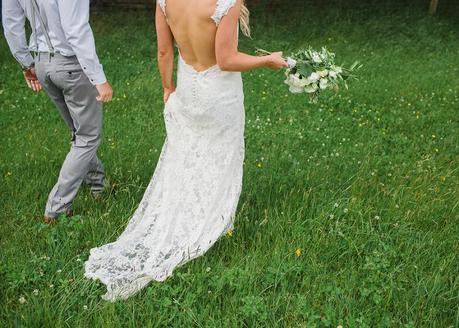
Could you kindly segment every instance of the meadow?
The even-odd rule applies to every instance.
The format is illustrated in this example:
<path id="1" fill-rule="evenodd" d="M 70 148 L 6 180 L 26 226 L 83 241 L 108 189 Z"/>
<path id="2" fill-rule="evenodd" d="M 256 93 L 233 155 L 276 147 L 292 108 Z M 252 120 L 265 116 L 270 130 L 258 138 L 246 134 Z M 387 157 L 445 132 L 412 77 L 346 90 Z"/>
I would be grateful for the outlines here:
<path id="1" fill-rule="evenodd" d="M 95 11 L 91 17 L 100 59 L 115 90 L 115 99 L 104 107 L 104 141 L 99 152 L 109 176 L 117 185 L 117 191 L 101 200 L 93 199 L 86 187 L 81 190 L 74 204 L 74 216 L 62 219 L 56 226 L 46 226 L 41 221 L 48 192 L 55 182 L 61 164 L 69 148 L 69 134 L 47 95 L 29 92 L 3 37 L 0 41 L 0 290 L 0 322 L 3 327 L 335 327 L 459 327 L 459 44 L 459 23 L 453 13 L 428 18 L 423 11 L 407 10 L 396 12 L 334 11 L 321 15 L 316 11 L 292 12 L 288 18 L 253 14 L 253 39 L 240 38 L 240 49 L 253 54 L 256 48 L 292 52 L 309 45 L 316 47 L 326 46 L 337 53 L 339 62 L 362 61 L 360 79 L 338 95 L 325 95 L 317 105 L 308 103 L 306 96 L 289 94 L 281 71 L 259 70 L 243 74 L 246 111 L 246 151 L 243 188 L 233 234 L 223 236 L 207 254 L 177 269 L 172 277 L 162 283 L 155 282 L 130 299 L 113 303 L 102 301 L 103 285 L 83 278 L 83 265 L 91 248 L 117 239 L 139 202 L 153 172 L 165 137 L 161 83 L 155 60 L 155 38 L 152 11 Z"/>

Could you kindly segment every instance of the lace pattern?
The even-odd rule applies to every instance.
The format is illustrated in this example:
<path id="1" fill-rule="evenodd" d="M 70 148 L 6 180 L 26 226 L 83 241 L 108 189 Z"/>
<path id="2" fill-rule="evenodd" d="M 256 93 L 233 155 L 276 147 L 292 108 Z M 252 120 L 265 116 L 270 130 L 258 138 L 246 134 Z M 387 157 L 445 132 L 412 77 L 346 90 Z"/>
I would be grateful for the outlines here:
<path id="1" fill-rule="evenodd" d="M 211 18 L 212 18 L 217 26 L 218 26 L 222 18 L 227 15 L 230 9 L 235 5 L 236 1 L 237 0 L 217 0 L 216 8 L 215 9 L 214 13 Z"/>
<path id="2" fill-rule="evenodd" d="M 164 15 L 166 15 L 165 8 L 166 10 L 166 0 L 157 0 L 157 2 L 159 5 Z"/>
<path id="3" fill-rule="evenodd" d="M 129 222 L 125 230 L 115 242 L 91 249 L 89 258 L 85 264 L 85 277 L 98 279 L 107 286 L 107 292 L 102 298 L 111 301 L 128 298 L 153 280 L 163 281 L 173 273 L 174 269 L 203 254 L 223 235 L 234 226 L 234 219 L 242 185 L 242 167 L 244 156 L 244 125 L 245 119 L 241 73 L 225 72 L 214 66 L 203 72 L 198 72 L 179 57 L 176 91 L 169 98 L 163 112 L 167 135 L 153 176 L 138 207 Z"/>

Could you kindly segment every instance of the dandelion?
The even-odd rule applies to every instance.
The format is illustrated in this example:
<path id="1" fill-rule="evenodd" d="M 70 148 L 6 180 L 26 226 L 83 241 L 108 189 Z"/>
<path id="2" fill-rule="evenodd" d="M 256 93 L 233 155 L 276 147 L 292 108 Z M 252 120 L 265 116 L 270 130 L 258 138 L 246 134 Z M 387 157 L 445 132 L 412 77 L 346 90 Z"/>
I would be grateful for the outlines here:
<path id="1" fill-rule="evenodd" d="M 39 290 L 38 289 L 34 289 L 36 290 L 33 290 L 33 293 L 36 297 L 39 293 Z"/>
<path id="2" fill-rule="evenodd" d="M 233 230 L 231 229 L 232 230 L 228 230 L 227 233 L 228 237 L 232 237 L 233 235 Z"/>
<path id="3" fill-rule="evenodd" d="M 295 250 L 295 254 L 298 258 L 300 256 L 302 252 L 301 248 L 298 248 Z"/>
<path id="4" fill-rule="evenodd" d="M 26 303 L 26 299 L 22 296 L 19 298 L 19 303 L 22 304 Z"/>

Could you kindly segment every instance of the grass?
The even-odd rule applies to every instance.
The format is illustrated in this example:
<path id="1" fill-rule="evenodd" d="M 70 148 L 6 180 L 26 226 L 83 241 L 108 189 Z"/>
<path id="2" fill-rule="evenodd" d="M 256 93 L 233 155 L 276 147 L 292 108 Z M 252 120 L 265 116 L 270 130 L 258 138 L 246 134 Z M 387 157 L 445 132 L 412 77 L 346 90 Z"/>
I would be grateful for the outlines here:
<path id="1" fill-rule="evenodd" d="M 233 236 L 225 236 L 205 255 L 180 268 L 165 283 L 153 283 L 131 299 L 110 304 L 100 299 L 104 286 L 83 278 L 83 264 L 90 248 L 113 240 L 120 234 L 137 205 L 152 174 L 165 136 L 163 121 L 160 79 L 152 56 L 155 48 L 152 14 L 148 12 L 101 12 L 92 15 L 99 55 L 117 96 L 104 110 L 104 142 L 99 151 L 110 177 L 119 184 L 119 191 L 102 203 L 91 199 L 88 189 L 81 189 L 74 206 L 76 215 L 50 227 L 39 223 L 47 197 L 70 145 L 67 130 L 45 94 L 35 95 L 27 90 L 18 68 L 1 39 L 0 201 L 1 206 L 0 249 L 0 321 L 4 327 L 160 327 L 337 327 L 459 327 L 459 220 L 458 207 L 459 127 L 459 106 L 458 25 L 447 15 L 427 19 L 421 12 L 401 12 L 394 16 L 344 11 L 318 18 L 315 12 L 295 13 L 288 19 L 254 18 L 253 40 L 241 39 L 241 49 L 252 53 L 257 47 L 290 52 L 307 45 L 330 47 L 347 63 L 357 59 L 362 61 L 361 79 L 337 97 L 326 97 L 317 105 L 308 104 L 305 97 L 288 94 L 282 73 L 260 70 L 244 74 L 246 102 L 246 155 L 243 187 Z"/>

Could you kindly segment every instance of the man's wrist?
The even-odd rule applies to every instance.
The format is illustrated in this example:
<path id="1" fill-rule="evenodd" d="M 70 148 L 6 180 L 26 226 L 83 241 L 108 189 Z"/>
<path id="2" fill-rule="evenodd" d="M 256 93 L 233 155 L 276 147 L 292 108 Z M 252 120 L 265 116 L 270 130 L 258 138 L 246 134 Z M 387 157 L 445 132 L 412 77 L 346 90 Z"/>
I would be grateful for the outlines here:
<path id="1" fill-rule="evenodd" d="M 28 71 L 34 68 L 35 66 L 35 65 L 33 62 L 28 66 L 21 64 L 21 67 L 22 71 Z"/>

